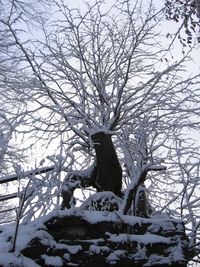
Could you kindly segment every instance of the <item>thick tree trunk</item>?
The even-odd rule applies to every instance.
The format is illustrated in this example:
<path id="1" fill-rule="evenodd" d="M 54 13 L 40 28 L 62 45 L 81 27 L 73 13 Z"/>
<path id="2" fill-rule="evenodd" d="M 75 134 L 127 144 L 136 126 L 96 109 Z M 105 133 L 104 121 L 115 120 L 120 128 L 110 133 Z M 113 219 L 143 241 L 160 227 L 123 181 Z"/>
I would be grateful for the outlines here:
<path id="1" fill-rule="evenodd" d="M 92 139 L 94 146 L 96 154 L 96 162 L 90 167 L 90 171 L 85 170 L 78 172 L 73 172 L 70 174 L 68 174 L 63 183 L 62 196 L 63 200 L 61 205 L 61 209 L 70 208 L 73 201 L 73 194 L 75 189 L 79 187 L 85 188 L 91 186 L 97 189 L 98 192 L 103 191 L 111 191 L 116 195 L 120 197 L 121 196 L 122 178 L 122 169 L 119 162 L 110 134 L 107 134 L 103 132 L 99 132 L 92 135 Z"/>
<path id="2" fill-rule="evenodd" d="M 110 191 L 117 195 L 117 196 L 121 196 L 122 178 L 122 169 L 119 162 L 110 134 L 107 134 L 103 132 L 99 132 L 92 135 L 92 139 L 94 146 L 96 154 L 97 172 L 97 176 L 95 182 L 95 186 L 97 189 L 97 191 Z"/>

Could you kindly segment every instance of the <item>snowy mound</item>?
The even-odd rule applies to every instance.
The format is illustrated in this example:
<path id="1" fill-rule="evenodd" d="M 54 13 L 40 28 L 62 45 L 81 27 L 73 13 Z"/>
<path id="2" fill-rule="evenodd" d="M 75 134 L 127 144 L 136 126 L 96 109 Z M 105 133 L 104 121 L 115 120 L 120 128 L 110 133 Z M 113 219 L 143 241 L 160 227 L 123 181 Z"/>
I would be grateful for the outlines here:
<path id="1" fill-rule="evenodd" d="M 108 191 L 109 192 L 99 192 L 92 195 L 82 204 L 81 209 L 92 211 L 113 211 L 118 210 L 122 202 L 122 199 L 118 197 L 113 193 Z"/>
<path id="2" fill-rule="evenodd" d="M 9 246 L 13 231 L 13 226 L 0 227 L 0 266 L 30 267 L 43 266 L 83 266 L 81 267 L 97 266 L 101 267 L 108 266 L 177 266 L 186 266 L 187 262 L 186 257 L 188 243 L 183 224 L 181 221 L 161 217 L 153 218 L 142 218 L 131 216 L 123 216 L 116 212 L 98 211 L 86 211 L 82 209 L 72 209 L 74 210 L 55 211 L 37 221 L 31 222 L 29 224 L 20 226 L 15 253 L 9 253 Z"/>

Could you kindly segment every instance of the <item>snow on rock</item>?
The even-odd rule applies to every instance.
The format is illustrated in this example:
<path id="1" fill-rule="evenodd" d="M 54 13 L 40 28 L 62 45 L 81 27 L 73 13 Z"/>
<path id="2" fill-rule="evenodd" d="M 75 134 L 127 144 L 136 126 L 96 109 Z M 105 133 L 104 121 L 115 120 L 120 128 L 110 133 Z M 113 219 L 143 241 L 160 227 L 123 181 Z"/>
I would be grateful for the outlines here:
<path id="1" fill-rule="evenodd" d="M 0 266 L 7 267 L 12 267 L 10 266 L 17 267 L 40 267 L 40 265 L 39 265 L 32 260 L 28 258 L 23 256 L 24 255 L 19 255 L 17 256 L 13 253 L 0 253 Z"/>
<path id="2" fill-rule="evenodd" d="M 156 243 L 163 243 L 170 244 L 172 239 L 164 237 L 152 234 L 146 233 L 148 234 L 141 235 L 137 235 L 121 234 L 115 235 L 117 234 L 109 234 L 110 236 L 110 238 L 108 238 L 108 241 L 111 241 L 115 243 L 123 243 L 134 242 L 134 241 L 139 243 L 142 244 L 146 245 Z"/>
<path id="3" fill-rule="evenodd" d="M 115 213 L 100 211 L 84 211 L 83 215 L 84 219 L 88 221 L 89 223 L 94 224 L 95 224 L 102 221 L 113 222 L 117 220 L 118 220 L 117 215 Z"/>
<path id="4" fill-rule="evenodd" d="M 59 267 L 64 265 L 63 264 L 63 263 L 61 258 L 57 256 L 51 256 L 45 255 L 41 255 L 41 259 L 42 258 L 45 260 L 45 264 L 49 266 Z"/>
<path id="5" fill-rule="evenodd" d="M 91 245 L 89 248 L 90 254 L 103 254 L 105 252 L 109 252 L 110 251 L 109 247 L 105 246 L 103 246 Z"/>
<path id="6" fill-rule="evenodd" d="M 170 260 L 169 257 L 162 256 L 157 254 L 152 254 L 154 255 L 150 255 L 148 259 L 147 263 L 144 264 L 143 267 L 150 267 L 155 266 L 159 264 L 159 265 L 168 266 L 170 264 Z"/>
<path id="7" fill-rule="evenodd" d="M 153 266 L 159 264 L 173 267 L 178 266 L 186 266 L 187 262 L 186 254 L 188 241 L 184 231 L 184 226 L 182 222 L 177 220 L 173 220 L 168 217 L 143 218 L 132 216 L 122 215 L 116 211 L 111 212 L 103 211 L 91 211 L 76 208 L 70 210 L 54 211 L 40 219 L 25 225 L 21 224 L 18 233 L 15 253 L 9 253 L 12 238 L 14 234 L 15 224 L 12 224 L 0 226 L 0 266 L 7 267 L 11 266 L 22 267 L 75 266 L 87 267 L 86 260 L 89 266 L 94 266 L 97 262 L 99 267 L 103 267 L 107 264 L 121 266 L 134 266 L 133 262 L 139 266 Z"/>
<path id="8" fill-rule="evenodd" d="M 106 259 L 107 263 L 112 264 L 112 265 L 117 263 L 120 259 L 125 257 L 127 253 L 127 251 L 125 250 L 116 250 L 111 253 L 110 254 Z"/>
<path id="9" fill-rule="evenodd" d="M 70 254 L 76 254 L 80 251 L 82 250 L 82 246 L 80 245 L 72 245 L 74 246 L 65 245 L 67 250 Z"/>
<path id="10" fill-rule="evenodd" d="M 161 225 L 160 221 L 152 223 L 148 228 L 148 231 L 153 232 L 151 233 L 161 231 L 167 232 L 170 231 L 175 231 L 176 229 L 176 228 L 172 222 L 168 220 L 162 222 L 165 222 L 162 224 Z"/>
<path id="11" fill-rule="evenodd" d="M 109 191 L 107 192 L 100 192 L 93 194 L 84 202 L 80 208 L 84 210 L 95 211 L 113 211 L 118 210 L 120 205 L 121 205 L 122 200 L 113 193 Z"/>

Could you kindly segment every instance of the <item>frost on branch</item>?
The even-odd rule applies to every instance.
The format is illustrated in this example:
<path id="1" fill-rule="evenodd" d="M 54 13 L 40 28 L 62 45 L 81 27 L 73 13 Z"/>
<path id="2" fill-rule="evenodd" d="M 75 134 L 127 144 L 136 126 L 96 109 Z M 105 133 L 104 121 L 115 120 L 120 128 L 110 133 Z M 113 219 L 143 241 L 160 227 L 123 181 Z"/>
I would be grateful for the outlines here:
<path id="1" fill-rule="evenodd" d="M 189 150 L 181 135 L 186 128 L 199 130 L 199 75 L 187 77 L 183 73 L 186 56 L 166 62 L 162 60 L 166 53 L 166 47 L 161 46 L 158 32 L 156 28 L 163 16 L 162 12 L 155 13 L 151 0 L 147 6 L 146 1 L 117 0 L 105 13 L 105 1 L 97 0 L 92 4 L 88 3 L 83 10 L 74 9 L 67 6 L 64 1 L 54 0 L 55 15 L 46 20 L 42 17 L 38 20 L 41 31 L 39 37 L 23 32 L 19 28 L 25 23 L 29 23 L 28 19 L 23 19 L 26 14 L 18 17 L 15 4 L 21 1 L 10 1 L 12 8 L 4 14 L 5 19 L 0 20 L 0 25 L 14 46 L 13 54 L 6 49 L 8 55 L 17 64 L 22 61 L 20 71 L 25 71 L 27 83 L 21 80 L 16 72 L 16 81 L 8 86 L 7 79 L 8 75 L 4 75 L 7 92 L 17 92 L 11 99 L 16 99 L 20 106 L 25 103 L 24 111 L 17 107 L 16 116 L 23 121 L 18 128 L 19 133 L 40 143 L 50 149 L 55 140 L 60 154 L 57 166 L 51 170 L 26 177 L 31 181 L 29 198 L 24 204 L 24 218 L 22 228 L 35 216 L 40 217 L 54 209 L 59 211 L 55 220 L 64 223 L 56 225 L 51 222 L 45 228 L 35 230 L 39 241 L 31 237 L 30 248 L 41 248 L 42 254 L 35 258 L 42 265 L 47 265 L 51 262 L 55 265 L 67 264 L 71 261 L 79 263 L 89 255 L 98 262 L 99 254 L 103 254 L 103 263 L 115 264 L 119 260 L 127 266 L 128 260 L 152 266 L 159 264 L 185 264 L 185 245 L 178 241 L 186 240 L 183 233 L 179 236 L 179 228 L 174 227 L 167 240 L 161 234 L 163 220 L 159 220 L 152 228 L 156 237 L 143 226 L 152 219 L 155 207 L 185 220 L 189 227 L 191 248 L 199 246 L 199 223 L 195 212 L 199 201 L 195 190 L 199 185 L 199 175 L 194 174 L 189 165 L 193 163 L 194 149 L 187 164 L 181 164 Z M 76 188 L 82 188 L 84 197 L 85 188 L 90 188 L 90 192 L 99 191 L 84 202 L 80 208 L 76 207 L 74 192 Z M 83 240 L 91 240 L 95 235 L 103 239 L 102 244 L 91 243 L 82 247 Z M 137 222 L 140 215 L 141 230 L 134 224 L 127 224 L 127 218 Z M 179 151 L 173 139 L 174 134 L 182 145 Z M 172 172 L 164 173 L 163 158 Z M 83 255 L 73 260 L 73 255 L 83 250 Z M 60 173 L 63 166 L 67 174 L 63 182 L 64 175 Z M 62 208 L 59 201 L 61 194 L 63 198 Z M 173 165 L 182 169 L 173 171 Z M 173 245 L 170 247 L 163 247 L 163 243 Z M 162 248 L 163 254 L 154 252 Z M 159 246 L 152 247 L 159 240 Z M 106 221 L 107 215 L 112 223 Z M 177 242 L 172 239 L 178 235 Z M 181 156 L 180 162 L 176 156 Z M 71 154 L 70 159 L 65 156 Z"/>

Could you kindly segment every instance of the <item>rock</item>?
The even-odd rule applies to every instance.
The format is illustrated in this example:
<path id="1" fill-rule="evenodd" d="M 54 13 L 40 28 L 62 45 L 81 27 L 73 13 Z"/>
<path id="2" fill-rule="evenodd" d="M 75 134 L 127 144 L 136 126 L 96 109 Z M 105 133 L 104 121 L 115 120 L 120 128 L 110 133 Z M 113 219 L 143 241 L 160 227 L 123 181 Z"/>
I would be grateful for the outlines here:
<path id="1" fill-rule="evenodd" d="M 34 260 L 38 264 L 45 267 L 52 266 L 49 262 L 53 262 L 59 266 L 101 267 L 108 266 L 118 267 L 161 266 L 182 267 L 187 265 L 187 255 L 188 240 L 184 230 L 183 222 L 166 218 L 142 218 L 131 216 L 120 216 L 115 212 L 83 211 L 76 213 L 66 211 L 59 215 L 48 218 L 44 223 L 43 229 L 38 229 L 39 234 L 33 238 L 22 252 L 23 255 Z"/>

